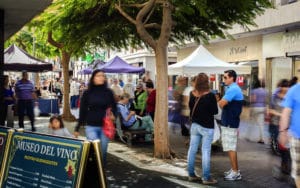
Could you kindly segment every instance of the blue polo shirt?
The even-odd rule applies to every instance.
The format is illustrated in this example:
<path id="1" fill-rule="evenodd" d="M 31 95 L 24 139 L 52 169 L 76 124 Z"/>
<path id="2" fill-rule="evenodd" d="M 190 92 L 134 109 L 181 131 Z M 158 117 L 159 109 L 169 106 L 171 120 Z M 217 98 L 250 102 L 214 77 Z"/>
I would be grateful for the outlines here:
<path id="1" fill-rule="evenodd" d="M 299 139 L 300 137 L 300 99 L 299 95 L 300 91 L 300 84 L 296 84 L 296 85 L 289 89 L 282 103 L 282 105 L 284 108 L 288 108 L 292 110 L 291 113 L 290 126 L 289 128 L 290 132 L 294 137 Z"/>
<path id="2" fill-rule="evenodd" d="M 223 98 L 225 100 L 229 103 L 228 104 L 224 106 L 222 113 L 222 119 L 221 117 L 222 122 L 222 126 L 224 126 L 232 128 L 237 128 L 239 127 L 240 119 L 240 115 L 242 111 L 243 100 L 244 98 L 242 92 L 240 88 L 236 83 L 233 83 L 227 87 L 224 95 Z"/>

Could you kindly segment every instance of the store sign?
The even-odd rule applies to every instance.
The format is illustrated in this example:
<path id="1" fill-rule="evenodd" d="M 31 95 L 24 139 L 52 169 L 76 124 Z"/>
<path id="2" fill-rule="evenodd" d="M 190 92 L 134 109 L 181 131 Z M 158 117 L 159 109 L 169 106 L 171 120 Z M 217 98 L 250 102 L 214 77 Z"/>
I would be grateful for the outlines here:
<path id="1" fill-rule="evenodd" d="M 300 31 L 296 32 L 288 32 L 283 34 L 282 43 L 282 48 L 284 52 L 290 52 L 299 51 L 300 47 Z"/>
<path id="2" fill-rule="evenodd" d="M 12 137 L 12 141 L 10 145 L 10 149 L 5 170 L 3 175 L 4 177 L 2 187 L 70 187 L 76 187 L 79 166 L 81 161 L 82 149 L 83 144 L 79 141 L 35 134 L 23 133 L 14 133 Z"/>
<path id="3" fill-rule="evenodd" d="M 244 46 L 240 47 L 231 47 L 229 53 L 229 55 L 234 55 L 245 54 L 247 51 L 247 46 Z"/>

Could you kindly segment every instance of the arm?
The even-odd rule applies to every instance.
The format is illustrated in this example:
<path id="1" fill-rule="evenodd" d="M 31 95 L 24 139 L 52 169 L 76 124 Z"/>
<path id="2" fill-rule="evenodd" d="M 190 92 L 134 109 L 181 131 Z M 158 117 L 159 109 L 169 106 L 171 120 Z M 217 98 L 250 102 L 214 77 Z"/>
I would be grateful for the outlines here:
<path id="1" fill-rule="evenodd" d="M 289 125 L 291 110 L 290 108 L 284 108 L 282 112 L 282 113 L 279 124 L 279 143 L 284 146 L 288 143 L 288 133 L 287 128 L 288 130 Z"/>
<path id="2" fill-rule="evenodd" d="M 218 105 L 221 106 L 219 107 L 223 109 L 228 103 L 228 101 L 223 98 L 218 102 Z"/>
<path id="3" fill-rule="evenodd" d="M 146 108 L 147 98 L 147 92 L 146 94 L 145 90 L 141 96 L 140 95 L 142 103 L 140 104 L 142 104 L 141 107 L 141 114 L 139 115 L 143 114 Z"/>
<path id="4" fill-rule="evenodd" d="M 124 106 L 118 105 L 119 111 L 122 117 L 122 118 L 125 122 L 129 121 L 131 117 L 135 115 L 135 112 L 131 111 L 132 112 L 129 112 L 126 106 Z"/>
<path id="5" fill-rule="evenodd" d="M 289 126 L 291 111 L 293 111 L 289 108 L 284 108 L 282 112 L 279 124 L 279 132 L 282 131 L 284 131 L 288 129 L 289 127 Z"/>

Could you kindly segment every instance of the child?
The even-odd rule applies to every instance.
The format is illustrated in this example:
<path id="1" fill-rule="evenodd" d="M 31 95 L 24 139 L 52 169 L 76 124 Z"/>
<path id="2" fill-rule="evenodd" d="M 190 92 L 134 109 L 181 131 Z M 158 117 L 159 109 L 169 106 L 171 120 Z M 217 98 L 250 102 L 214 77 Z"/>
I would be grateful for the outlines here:
<path id="1" fill-rule="evenodd" d="M 64 128 L 64 126 L 61 116 L 53 116 L 50 118 L 49 125 L 49 133 L 53 135 L 65 137 L 73 137 L 73 135 L 69 132 L 67 128 Z"/>

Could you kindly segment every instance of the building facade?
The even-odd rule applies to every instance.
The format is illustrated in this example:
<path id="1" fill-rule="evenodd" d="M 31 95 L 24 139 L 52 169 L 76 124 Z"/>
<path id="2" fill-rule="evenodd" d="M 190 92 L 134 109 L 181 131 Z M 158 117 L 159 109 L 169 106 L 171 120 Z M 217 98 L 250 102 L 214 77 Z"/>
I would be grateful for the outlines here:
<path id="1" fill-rule="evenodd" d="M 268 91 L 274 91 L 275 88 L 278 81 L 283 78 L 290 79 L 294 76 L 300 77 L 300 23 L 300 1 L 294 0 L 273 0 L 272 2 L 276 8 L 266 10 L 264 14 L 255 18 L 256 27 L 252 26 L 250 28 L 250 32 L 238 25 L 235 25 L 232 29 L 228 31 L 233 37 L 233 40 L 227 40 L 219 39 L 210 41 L 210 44 L 205 46 L 210 52 L 218 58 L 224 61 L 237 64 L 248 65 L 252 67 L 252 75 L 244 75 L 246 80 L 250 80 L 247 87 L 251 88 L 251 82 L 256 76 L 260 79 L 265 80 Z M 190 44 L 178 50 L 178 61 L 179 61 L 188 56 L 199 44 Z"/>

